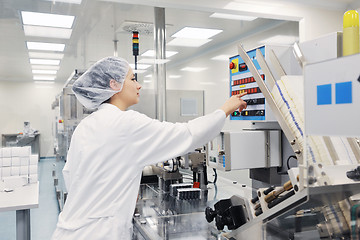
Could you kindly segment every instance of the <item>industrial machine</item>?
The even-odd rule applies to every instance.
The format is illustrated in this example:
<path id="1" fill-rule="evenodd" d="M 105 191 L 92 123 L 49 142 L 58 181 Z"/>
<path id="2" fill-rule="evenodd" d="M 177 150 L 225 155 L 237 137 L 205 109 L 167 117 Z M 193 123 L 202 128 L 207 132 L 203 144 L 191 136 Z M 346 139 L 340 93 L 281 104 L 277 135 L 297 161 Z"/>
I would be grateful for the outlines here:
<path id="1" fill-rule="evenodd" d="M 325 39 L 332 39 L 331 57 L 321 45 L 307 44 L 303 45 L 304 52 L 311 54 L 320 54 L 326 52 L 326 57 L 316 57 L 322 62 L 311 62 L 308 57 L 298 50 L 297 56 L 304 68 L 304 74 L 295 76 L 287 75 L 275 53 L 271 61 L 279 78 L 275 78 L 273 72 L 269 67 L 269 61 L 264 58 L 262 49 L 257 49 L 255 54 L 252 52 L 248 53 L 239 45 L 239 55 L 244 64 L 239 61 L 239 69 L 249 69 L 259 88 L 265 99 L 265 107 L 251 110 L 255 113 L 234 114 L 234 119 L 247 118 L 266 119 L 267 107 L 270 109 L 291 147 L 299 165 L 288 170 L 288 181 L 272 186 L 257 189 L 256 194 L 250 198 L 234 193 L 232 198 L 222 200 L 206 210 L 206 217 L 209 222 L 215 219 L 216 227 L 220 229 L 227 225 L 230 231 L 222 235 L 226 239 L 247 239 L 250 234 L 255 239 L 358 239 L 359 231 L 358 208 L 359 204 L 357 195 L 360 191 L 359 176 L 360 147 L 359 142 L 360 131 L 358 126 L 360 97 L 360 85 L 359 54 L 339 58 L 339 51 L 332 51 L 340 48 L 339 33 L 324 37 L 316 42 L 330 42 Z M 249 163 L 241 163 L 241 154 L 236 154 L 235 147 L 245 143 L 238 133 L 223 133 L 218 146 L 223 146 L 212 153 L 209 148 L 209 165 L 214 164 L 218 169 L 229 170 L 247 167 Z M 263 167 L 270 167 L 272 162 L 264 159 Z M 307 46 L 318 46 L 312 51 L 308 51 Z M 234 89 L 232 84 L 231 91 L 245 91 Z M 258 161 L 254 160 L 254 164 L 257 168 Z M 264 145 L 263 140 L 255 140 Z M 300 51 L 302 46 L 295 46 Z M 270 159 L 267 153 L 265 159 Z M 233 209 L 237 209 L 236 215 Z"/>

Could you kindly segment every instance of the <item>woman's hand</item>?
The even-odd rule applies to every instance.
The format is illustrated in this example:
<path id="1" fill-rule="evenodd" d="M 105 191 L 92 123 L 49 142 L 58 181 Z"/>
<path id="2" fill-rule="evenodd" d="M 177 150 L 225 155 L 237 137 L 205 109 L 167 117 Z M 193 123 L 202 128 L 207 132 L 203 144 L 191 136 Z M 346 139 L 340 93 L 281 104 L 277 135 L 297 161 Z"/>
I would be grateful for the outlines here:
<path id="1" fill-rule="evenodd" d="M 226 113 L 226 117 L 227 116 L 232 113 L 238 109 L 239 109 L 240 112 L 247 107 L 247 103 L 243 100 L 240 98 L 247 94 L 248 93 L 241 93 L 243 94 L 234 95 L 226 101 L 222 107 L 220 108 Z"/>

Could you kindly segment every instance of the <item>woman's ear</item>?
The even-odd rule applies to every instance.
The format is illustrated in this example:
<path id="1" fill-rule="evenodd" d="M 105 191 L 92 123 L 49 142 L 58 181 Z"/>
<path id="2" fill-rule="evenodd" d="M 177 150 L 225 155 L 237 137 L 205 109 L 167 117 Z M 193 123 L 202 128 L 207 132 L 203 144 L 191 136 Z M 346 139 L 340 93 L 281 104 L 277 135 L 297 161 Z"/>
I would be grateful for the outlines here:
<path id="1" fill-rule="evenodd" d="M 110 82 L 110 86 L 112 90 L 116 91 L 120 91 L 121 89 L 121 83 L 118 82 L 113 79 L 111 79 Z"/>

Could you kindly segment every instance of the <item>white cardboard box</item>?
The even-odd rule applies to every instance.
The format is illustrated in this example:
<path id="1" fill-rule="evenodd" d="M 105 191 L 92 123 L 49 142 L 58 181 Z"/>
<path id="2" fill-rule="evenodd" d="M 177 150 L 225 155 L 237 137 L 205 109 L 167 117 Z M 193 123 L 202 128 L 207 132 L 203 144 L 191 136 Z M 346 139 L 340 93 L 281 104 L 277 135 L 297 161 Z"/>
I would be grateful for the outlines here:
<path id="1" fill-rule="evenodd" d="M 11 165 L 14 166 L 20 166 L 20 158 L 18 157 L 12 157 L 11 162 L 12 162 Z"/>

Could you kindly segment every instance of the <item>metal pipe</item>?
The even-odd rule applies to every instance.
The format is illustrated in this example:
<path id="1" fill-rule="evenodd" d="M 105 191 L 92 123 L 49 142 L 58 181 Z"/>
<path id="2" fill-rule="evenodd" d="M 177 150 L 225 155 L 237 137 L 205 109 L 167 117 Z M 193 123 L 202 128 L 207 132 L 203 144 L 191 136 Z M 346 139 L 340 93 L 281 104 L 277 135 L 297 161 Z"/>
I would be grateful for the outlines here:
<path id="1" fill-rule="evenodd" d="M 158 59 L 166 59 L 165 52 L 165 8 L 154 7 L 154 29 L 155 57 L 154 74 L 155 86 L 156 94 L 155 92 L 156 100 L 156 116 L 159 121 L 166 121 L 166 65 L 163 63 L 158 63 Z"/>

